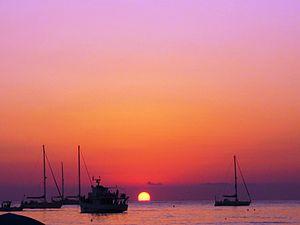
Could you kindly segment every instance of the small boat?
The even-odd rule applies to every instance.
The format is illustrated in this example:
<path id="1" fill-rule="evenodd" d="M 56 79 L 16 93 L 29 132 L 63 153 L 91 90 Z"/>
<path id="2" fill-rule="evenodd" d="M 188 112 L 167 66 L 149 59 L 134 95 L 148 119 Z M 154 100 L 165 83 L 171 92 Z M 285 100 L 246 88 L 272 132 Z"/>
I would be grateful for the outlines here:
<path id="1" fill-rule="evenodd" d="M 32 197 L 27 197 L 25 201 L 24 199 L 21 203 L 21 207 L 23 208 L 34 209 L 38 209 L 57 208 L 61 208 L 62 206 L 61 196 L 60 199 L 56 200 L 53 197 L 50 202 L 48 200 L 47 202 L 46 187 L 46 158 L 52 174 L 52 176 L 59 194 L 60 197 L 61 195 L 61 194 L 55 178 L 49 161 L 46 155 L 45 148 L 44 144 L 42 147 L 43 147 L 43 194 L 42 196 Z"/>
<path id="2" fill-rule="evenodd" d="M 225 195 L 221 196 L 224 198 L 221 200 L 217 200 L 215 197 L 215 206 L 249 206 L 251 203 L 251 197 L 249 192 L 245 181 L 238 163 L 235 155 L 234 158 L 234 187 L 235 191 L 233 195 Z M 248 196 L 249 200 L 242 200 L 244 201 L 239 200 L 238 195 L 237 175 L 237 174 L 237 165 L 242 178 L 242 179 L 244 186 Z"/>
<path id="3" fill-rule="evenodd" d="M 0 211 L 10 212 L 11 211 L 22 211 L 23 209 L 23 207 L 21 206 L 12 206 L 11 203 L 13 202 L 9 201 L 3 201 L 1 204 Z"/>
<path id="4" fill-rule="evenodd" d="M 32 197 L 28 197 L 26 201 L 23 201 L 21 202 L 21 206 L 26 209 L 55 209 L 60 208 L 62 207 L 62 203 L 61 200 L 54 200 L 50 201 L 50 202 L 46 200 L 42 197 L 40 198 Z"/>
<path id="5" fill-rule="evenodd" d="M 88 193 L 88 197 L 86 199 L 85 196 L 81 197 L 80 202 L 81 213 L 122 213 L 128 209 L 128 204 L 127 202 L 129 198 L 125 193 L 123 193 L 119 195 L 119 191 L 118 189 L 115 191 L 111 190 L 111 188 L 100 185 L 100 179 L 95 179 L 96 183 L 96 186 L 92 185 L 92 187 L 91 185 L 92 191 Z"/>

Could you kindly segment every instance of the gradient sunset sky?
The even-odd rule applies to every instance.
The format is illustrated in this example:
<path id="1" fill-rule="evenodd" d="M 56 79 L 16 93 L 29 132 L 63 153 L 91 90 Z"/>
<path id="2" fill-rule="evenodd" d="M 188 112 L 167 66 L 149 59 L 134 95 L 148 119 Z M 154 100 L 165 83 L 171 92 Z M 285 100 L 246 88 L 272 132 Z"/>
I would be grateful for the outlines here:
<path id="1" fill-rule="evenodd" d="M 213 182 L 224 182 L 224 172 L 232 162 L 232 155 L 237 154 L 248 182 L 296 182 L 300 177 L 300 0 L 245 0 L 241 1 L 225 0 L 177 0 L 171 1 L 111 0 L 63 1 L 59 0 L 39 1 L 0 0 L 0 180 L 10 184 L 19 182 L 30 183 L 40 182 L 41 172 L 41 145 L 45 143 L 50 160 L 58 175 L 60 160 L 65 162 L 67 182 L 75 181 L 76 147 L 80 143 L 91 173 L 96 176 L 100 174 L 105 183 L 129 185 L 144 184 L 149 181 L 167 184 L 191 184 Z"/>

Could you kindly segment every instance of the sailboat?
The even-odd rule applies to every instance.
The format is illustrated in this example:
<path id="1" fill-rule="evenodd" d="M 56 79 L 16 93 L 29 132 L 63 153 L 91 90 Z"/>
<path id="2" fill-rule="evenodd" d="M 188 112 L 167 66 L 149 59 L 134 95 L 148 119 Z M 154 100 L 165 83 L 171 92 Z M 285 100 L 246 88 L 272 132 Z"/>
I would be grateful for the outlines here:
<path id="1" fill-rule="evenodd" d="M 37 209 L 56 208 L 61 208 L 62 206 L 62 202 L 60 198 L 60 200 L 56 200 L 52 199 L 49 203 L 49 201 L 47 201 L 46 188 L 46 159 L 47 159 L 53 178 L 57 189 L 60 196 L 61 196 L 60 190 L 59 189 L 50 164 L 45 151 L 45 147 L 44 145 L 42 146 L 43 152 L 43 194 L 42 196 L 38 196 L 28 197 L 20 203 L 22 208 Z"/>
<path id="2" fill-rule="evenodd" d="M 80 151 L 80 146 L 78 145 L 77 153 L 78 159 L 78 195 L 76 196 L 64 196 L 64 174 L 63 163 L 61 164 L 62 180 L 62 193 L 63 205 L 79 205 L 79 201 L 81 194 L 81 179 L 80 156 L 81 152 Z"/>
<path id="3" fill-rule="evenodd" d="M 217 200 L 215 197 L 215 206 L 249 206 L 251 203 L 251 197 L 246 184 L 240 168 L 236 158 L 236 156 L 234 156 L 234 191 L 235 191 L 233 195 L 223 195 L 223 199 L 221 200 Z M 245 200 L 243 201 L 239 200 L 238 195 L 237 175 L 237 165 L 241 175 L 243 183 L 247 193 L 249 200 Z"/>

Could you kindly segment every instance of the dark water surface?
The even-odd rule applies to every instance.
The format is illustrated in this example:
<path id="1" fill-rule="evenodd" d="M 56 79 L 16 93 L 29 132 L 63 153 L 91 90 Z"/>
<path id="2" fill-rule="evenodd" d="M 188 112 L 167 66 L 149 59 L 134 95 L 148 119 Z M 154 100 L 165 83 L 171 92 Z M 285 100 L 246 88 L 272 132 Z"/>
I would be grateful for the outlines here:
<path id="1" fill-rule="evenodd" d="M 183 201 L 181 202 L 161 202 L 139 203 L 138 202 L 130 203 L 128 213 L 109 215 L 102 215 L 80 214 L 78 206 L 65 206 L 61 209 L 57 210 L 26 210 L 17 214 L 25 215 L 41 221 L 48 225 L 61 225 L 72 224 L 77 225 L 110 224 L 141 224 L 145 225 L 156 224 L 300 224 L 300 201 L 263 201 L 257 202 L 249 207 L 213 207 L 212 202 L 198 201 Z"/>

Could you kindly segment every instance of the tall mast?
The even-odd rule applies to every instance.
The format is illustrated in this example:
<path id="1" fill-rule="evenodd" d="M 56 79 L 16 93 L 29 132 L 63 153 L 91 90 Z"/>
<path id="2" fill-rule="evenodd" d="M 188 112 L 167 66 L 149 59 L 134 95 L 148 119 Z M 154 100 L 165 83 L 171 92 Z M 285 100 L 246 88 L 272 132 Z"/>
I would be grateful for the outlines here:
<path id="1" fill-rule="evenodd" d="M 236 157 L 234 154 L 234 169 L 235 183 L 235 196 L 236 202 L 238 200 L 237 193 L 238 192 L 237 187 L 237 178 L 236 163 Z"/>
<path id="2" fill-rule="evenodd" d="M 45 160 L 46 160 L 45 150 L 45 146 L 44 145 L 42 146 L 43 150 L 43 187 L 44 191 L 43 189 L 44 195 L 43 193 L 44 199 L 45 203 L 46 201 L 46 177 L 47 179 L 46 174 L 46 167 L 45 163 L 46 164 Z"/>
<path id="3" fill-rule="evenodd" d="M 64 198 L 64 171 L 63 162 L 61 162 L 61 173 L 62 179 L 61 177 L 62 181 L 62 201 Z"/>
<path id="4" fill-rule="evenodd" d="M 81 176 L 80 167 L 81 169 L 80 164 L 80 145 L 78 145 L 78 196 L 80 199 L 81 193 L 81 178 L 80 174 Z"/>

